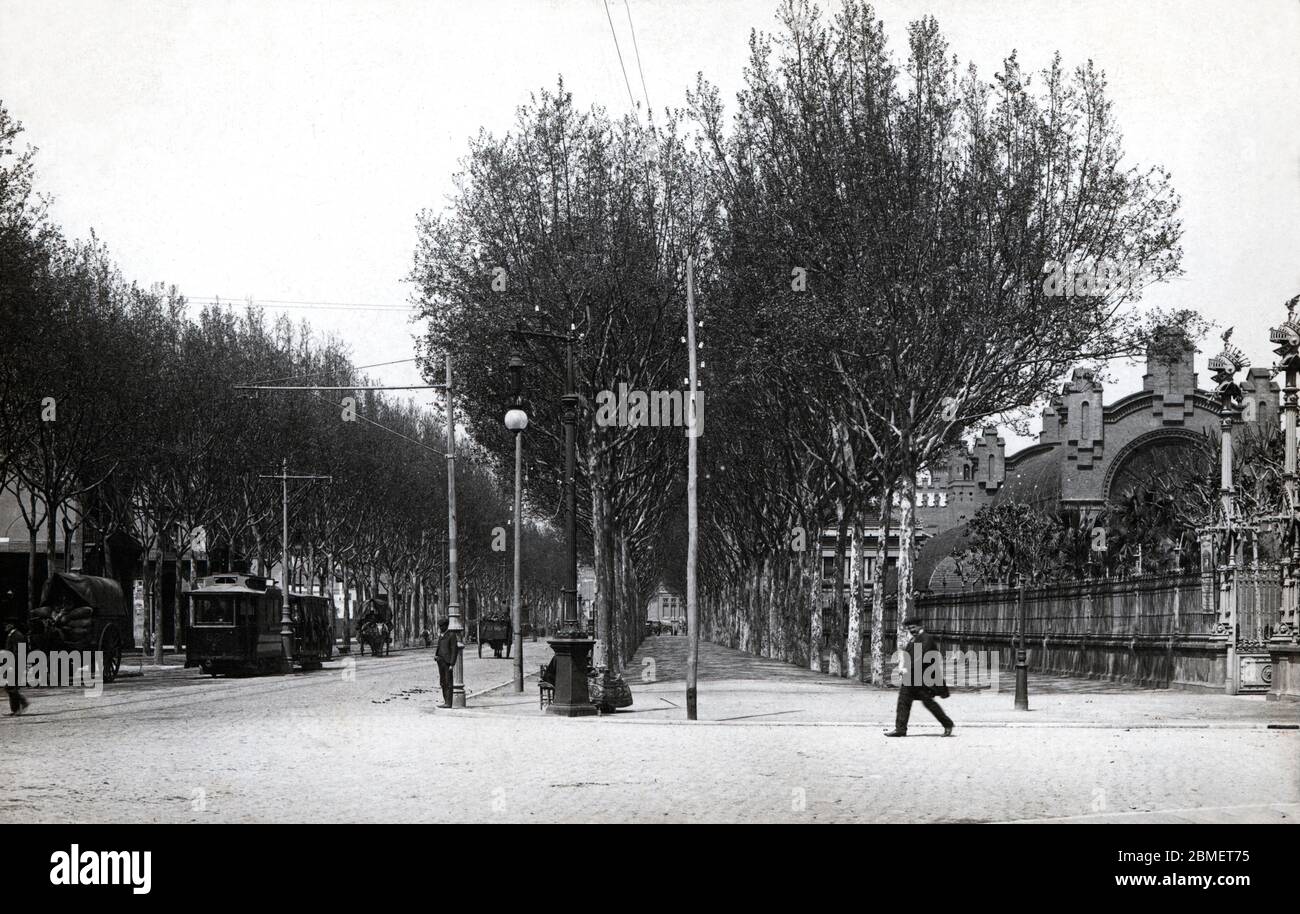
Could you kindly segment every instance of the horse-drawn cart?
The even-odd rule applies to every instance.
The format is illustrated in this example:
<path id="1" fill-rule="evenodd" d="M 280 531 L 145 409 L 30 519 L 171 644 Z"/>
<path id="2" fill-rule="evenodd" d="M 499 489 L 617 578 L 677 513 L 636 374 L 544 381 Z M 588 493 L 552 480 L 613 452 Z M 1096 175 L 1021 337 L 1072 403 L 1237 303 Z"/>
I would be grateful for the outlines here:
<path id="1" fill-rule="evenodd" d="M 387 600 L 371 599 L 360 618 L 358 626 L 358 638 L 360 654 L 364 656 L 365 648 L 369 644 L 374 656 L 386 655 L 390 649 L 392 634 L 392 613 Z"/>
<path id="2" fill-rule="evenodd" d="M 482 657 L 484 643 L 488 644 L 494 652 L 494 657 L 500 658 L 504 648 L 506 658 L 510 658 L 513 639 L 513 632 L 511 620 L 507 617 L 499 616 L 491 616 L 478 619 L 476 627 L 478 647 L 478 657 Z"/>
<path id="3" fill-rule="evenodd" d="M 134 647 L 134 626 L 119 584 L 112 579 L 57 571 L 45 582 L 39 606 L 30 614 L 28 643 L 35 649 L 46 651 L 79 651 L 89 655 L 92 673 L 103 658 L 99 672 L 104 682 L 114 682 L 120 670 L 123 651 Z"/>

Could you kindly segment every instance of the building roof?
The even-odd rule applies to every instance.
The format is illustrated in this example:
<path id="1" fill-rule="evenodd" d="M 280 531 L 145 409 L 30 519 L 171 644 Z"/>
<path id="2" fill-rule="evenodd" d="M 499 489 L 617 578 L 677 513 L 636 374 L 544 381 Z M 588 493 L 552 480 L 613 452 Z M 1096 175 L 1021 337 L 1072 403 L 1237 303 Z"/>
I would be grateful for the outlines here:
<path id="1" fill-rule="evenodd" d="M 1065 453 L 1064 448 L 1054 447 L 1049 450 L 1025 456 L 1012 465 L 1009 459 L 1005 481 L 994 499 L 994 503 L 1011 502 L 1029 505 L 1040 510 L 1055 511 L 1061 502 L 1061 479 Z"/>
<path id="2" fill-rule="evenodd" d="M 937 534 L 924 543 L 918 552 L 914 574 L 914 586 L 916 590 L 921 591 L 936 589 L 932 580 L 943 562 L 950 556 L 964 552 L 971 540 L 966 524 L 961 524 Z"/>

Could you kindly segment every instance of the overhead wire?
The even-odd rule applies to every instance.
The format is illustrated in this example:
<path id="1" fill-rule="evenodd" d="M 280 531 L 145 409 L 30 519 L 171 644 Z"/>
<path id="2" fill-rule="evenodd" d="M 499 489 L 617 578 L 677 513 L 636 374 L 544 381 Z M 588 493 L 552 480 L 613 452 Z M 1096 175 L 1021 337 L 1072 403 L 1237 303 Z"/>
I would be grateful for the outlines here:
<path id="1" fill-rule="evenodd" d="M 632 20 L 630 9 L 631 4 L 630 0 L 625 0 L 625 6 L 634 48 L 635 56 L 644 96 L 646 101 L 647 116 L 651 116 L 652 109 L 648 95 L 644 74 L 639 53 L 639 49 Z"/>
<path id="2" fill-rule="evenodd" d="M 635 112 L 636 105 L 627 74 L 616 33 L 613 25 L 612 18 L 609 9 L 608 0 L 603 0 L 606 13 L 619 61 L 631 105 Z"/>

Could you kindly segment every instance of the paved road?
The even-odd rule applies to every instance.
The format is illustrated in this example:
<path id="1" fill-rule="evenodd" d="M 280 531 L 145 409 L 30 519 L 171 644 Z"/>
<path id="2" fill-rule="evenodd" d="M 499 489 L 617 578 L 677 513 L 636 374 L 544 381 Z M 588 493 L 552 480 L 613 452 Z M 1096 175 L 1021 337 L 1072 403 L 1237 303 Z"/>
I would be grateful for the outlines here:
<path id="1" fill-rule="evenodd" d="M 922 726 L 907 740 L 885 740 L 879 733 L 878 709 L 892 705 L 892 695 L 717 648 L 707 653 L 700 705 L 711 714 L 724 697 L 739 710 L 764 715 L 797 685 L 799 707 L 864 703 L 861 719 L 835 722 L 726 714 L 739 720 L 688 723 L 656 711 L 567 721 L 538 713 L 533 680 L 523 696 L 504 690 L 473 694 L 510 678 L 507 661 L 467 659 L 467 675 L 474 708 L 466 713 L 436 709 L 431 651 L 416 650 L 288 678 L 213 679 L 175 670 L 113 684 L 95 701 L 71 692 L 35 691 L 32 716 L 1 718 L 0 821 L 214 821 L 1003 821 L 1088 817 L 1088 821 L 1300 821 L 1300 731 L 1267 729 L 1268 717 L 1294 721 L 1295 709 L 1274 707 L 1257 720 L 1246 714 L 1196 725 L 1125 724 L 1117 704 L 1090 725 L 997 726 L 992 714 L 978 727 L 963 695 L 948 703 L 961 726 L 955 739 L 937 739 L 937 729 Z M 1181 714 L 1163 719 L 1177 724 L 1205 698 L 1174 693 L 1070 692 L 1062 700 L 1128 699 L 1139 717 L 1152 700 Z M 681 695 L 680 681 L 634 683 L 639 707 Z M 681 639 L 650 639 L 640 658 L 658 656 L 667 670 Z M 547 659 L 543 642 L 527 645 L 528 670 Z"/>

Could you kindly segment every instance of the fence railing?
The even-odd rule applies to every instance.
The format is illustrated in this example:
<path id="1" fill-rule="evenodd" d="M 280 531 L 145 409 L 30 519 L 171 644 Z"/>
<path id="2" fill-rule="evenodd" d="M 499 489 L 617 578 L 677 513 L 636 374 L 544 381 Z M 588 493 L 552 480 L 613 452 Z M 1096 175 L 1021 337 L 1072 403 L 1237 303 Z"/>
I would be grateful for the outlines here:
<path id="1" fill-rule="evenodd" d="M 1199 574 L 1139 576 L 1128 579 L 1046 584 L 1025 587 L 1026 625 L 1028 637 L 1089 635 L 1102 637 L 1177 636 L 1211 632 L 1215 619 L 1214 603 L 1202 600 L 1203 579 Z M 1009 635 L 1019 631 L 1019 590 L 1014 586 L 967 592 L 924 595 L 917 602 L 928 629 L 975 635 Z"/>
<path id="2" fill-rule="evenodd" d="M 1177 637 L 1212 633 L 1221 599 L 1222 571 L 1203 574 L 1193 573 L 1147 575 L 1128 578 L 1027 586 L 1025 592 L 1028 636 Z M 977 590 L 921 595 L 916 604 L 930 630 L 976 635 L 1009 635 L 1019 631 L 1018 587 L 992 585 Z M 1249 565 L 1234 572 L 1239 642 L 1264 642 L 1270 636 L 1282 602 L 1282 573 L 1277 565 Z"/>

